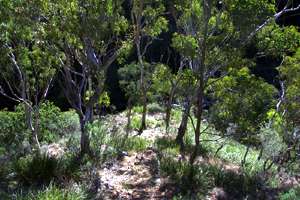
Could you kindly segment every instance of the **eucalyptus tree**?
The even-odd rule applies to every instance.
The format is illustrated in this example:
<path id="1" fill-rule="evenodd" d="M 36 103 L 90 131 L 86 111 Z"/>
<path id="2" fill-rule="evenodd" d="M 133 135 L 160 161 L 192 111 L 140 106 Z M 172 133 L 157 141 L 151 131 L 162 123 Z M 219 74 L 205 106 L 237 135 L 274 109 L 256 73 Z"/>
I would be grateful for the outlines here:
<path id="1" fill-rule="evenodd" d="M 139 82 L 139 77 L 140 73 L 139 68 L 136 64 L 132 63 L 127 65 L 126 65 L 118 70 L 118 72 L 120 79 L 119 83 L 127 98 L 127 110 L 128 108 L 127 117 L 127 124 L 126 131 L 127 135 L 129 134 L 131 127 L 131 114 L 132 108 L 134 105 L 134 103 L 139 101 L 140 93 L 138 82 Z"/>
<path id="2" fill-rule="evenodd" d="M 166 132 L 168 133 L 169 126 L 170 122 L 172 108 L 172 104 L 175 97 L 179 81 L 181 77 L 181 72 L 182 70 L 180 69 L 177 74 L 173 74 L 169 66 L 163 65 L 164 64 L 159 64 L 155 69 L 155 70 L 152 76 L 153 84 L 152 88 L 154 89 L 157 94 L 161 96 L 161 98 L 167 98 L 165 105 L 166 105 L 165 119 L 166 127 Z"/>
<path id="3" fill-rule="evenodd" d="M 59 67 L 58 58 L 62 57 L 57 48 L 48 43 L 50 33 L 46 31 L 47 23 L 44 18 L 43 2 L 39 1 L 0 1 L 0 16 L 1 20 L 0 29 L 0 49 L 1 55 L 0 78 L 4 80 L 4 85 L 0 86 L 0 93 L 5 96 L 19 103 L 23 103 L 25 107 L 25 118 L 27 127 L 32 133 L 32 141 L 39 147 L 38 135 L 39 131 L 39 108 L 40 104 L 46 97 L 52 81 Z"/>
<path id="4" fill-rule="evenodd" d="M 141 133 L 146 127 L 147 100 L 147 85 L 145 79 L 145 55 L 149 47 L 156 38 L 157 40 L 159 36 L 163 31 L 167 30 L 168 23 L 166 19 L 163 15 L 165 11 L 165 8 L 162 0 L 132 0 L 131 11 L 131 17 L 133 33 L 133 41 L 136 51 L 137 58 L 138 62 L 137 62 L 140 69 L 140 86 L 143 109 L 141 125 L 139 132 Z"/>
<path id="5" fill-rule="evenodd" d="M 270 23 L 257 35 L 257 45 L 260 52 L 266 56 L 280 57 L 281 62 L 277 69 L 279 70 L 278 83 L 280 90 L 276 106 L 270 113 L 269 122 L 264 130 L 272 130 L 274 135 L 268 142 L 276 141 L 277 138 L 282 141 L 281 146 L 286 148 L 281 148 L 279 155 L 274 156 L 275 147 L 268 145 L 261 145 L 261 154 L 271 160 L 271 164 L 275 162 L 280 166 L 289 163 L 295 162 L 297 158 L 297 153 L 300 143 L 299 125 L 300 127 L 299 118 L 299 62 L 300 34 L 296 27 L 291 26 L 285 27 L 280 27 L 274 23 Z M 277 145 L 278 148 L 281 145 Z"/>
<path id="6" fill-rule="evenodd" d="M 230 0 L 222 2 L 218 1 L 213 1 L 203 0 L 201 1 L 175 1 L 177 10 L 179 17 L 177 21 L 179 28 L 178 33 L 174 34 L 173 45 L 183 56 L 188 56 L 190 60 L 189 67 L 193 72 L 197 80 L 197 88 L 195 94 L 191 94 L 197 110 L 195 115 L 197 120 L 195 128 L 195 150 L 190 159 L 191 163 L 193 163 L 200 145 L 201 125 L 203 112 L 205 91 L 208 85 L 208 80 L 212 77 L 216 76 L 217 71 L 222 78 L 227 73 L 229 65 L 239 67 L 243 62 L 241 51 L 242 47 L 247 41 L 250 34 L 269 17 L 274 15 L 275 11 L 275 5 L 266 0 L 254 1 L 245 1 L 244 3 L 234 0 Z M 246 19 L 241 17 L 247 13 Z M 245 24 L 244 20 L 248 21 Z"/>
<path id="7" fill-rule="evenodd" d="M 56 2 L 50 1 L 45 8 L 51 8 L 47 14 L 51 23 L 50 27 L 52 34 L 52 44 L 58 47 L 63 53 L 63 58 L 59 59 L 62 67 L 61 72 L 62 76 L 61 85 L 70 104 L 76 111 L 79 116 L 81 131 L 81 153 L 91 153 L 89 145 L 89 136 L 87 128 L 87 124 L 93 121 L 92 115 L 94 106 L 99 100 L 104 93 L 105 88 L 104 84 L 108 68 L 115 62 L 122 49 L 126 39 L 125 31 L 127 30 L 128 24 L 123 14 L 122 4 L 123 0 L 112 0 L 96 1 L 92 0 L 84 1 L 70 0 Z"/>

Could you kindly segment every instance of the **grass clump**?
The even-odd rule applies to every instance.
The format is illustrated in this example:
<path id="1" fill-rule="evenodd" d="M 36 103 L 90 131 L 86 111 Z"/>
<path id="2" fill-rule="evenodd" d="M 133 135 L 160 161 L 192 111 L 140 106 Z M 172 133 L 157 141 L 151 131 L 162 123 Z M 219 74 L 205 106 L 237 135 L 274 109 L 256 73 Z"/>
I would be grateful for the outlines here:
<path id="1" fill-rule="evenodd" d="M 289 190 L 281 193 L 279 195 L 279 200 L 299 200 L 300 198 L 300 188 L 293 188 Z"/>
<path id="2" fill-rule="evenodd" d="M 20 194 L 14 199 L 19 200 L 83 200 L 87 198 L 87 197 L 86 193 L 80 188 L 81 187 L 70 189 L 71 190 L 61 189 L 53 184 L 50 184 L 48 187 L 43 190 L 36 192 L 29 192 L 31 193 L 24 195 Z"/>

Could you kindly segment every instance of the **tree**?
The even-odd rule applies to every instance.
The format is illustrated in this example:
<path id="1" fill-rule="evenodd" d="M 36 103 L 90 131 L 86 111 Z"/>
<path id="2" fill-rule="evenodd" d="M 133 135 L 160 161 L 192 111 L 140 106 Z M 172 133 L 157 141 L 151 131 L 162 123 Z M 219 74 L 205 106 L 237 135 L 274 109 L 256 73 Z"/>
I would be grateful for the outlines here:
<path id="1" fill-rule="evenodd" d="M 140 69 L 140 89 L 142 93 L 141 98 L 142 99 L 143 111 L 141 125 L 139 132 L 142 133 L 145 128 L 146 130 L 146 124 L 147 102 L 147 91 L 145 77 L 145 68 L 144 57 L 147 51 L 149 46 L 152 44 L 153 40 L 157 38 L 161 33 L 167 29 L 168 22 L 163 16 L 165 9 L 162 0 L 133 0 L 132 3 L 131 17 L 133 29 L 133 40 L 136 50 L 137 58 Z"/>
<path id="2" fill-rule="evenodd" d="M 140 96 L 139 92 L 139 86 L 138 84 L 140 72 L 138 67 L 136 64 L 132 63 L 132 64 L 127 65 L 119 69 L 118 73 L 120 78 L 119 82 L 121 87 L 125 92 L 125 96 L 127 97 L 127 107 L 128 111 L 127 116 L 127 121 L 126 134 L 128 135 L 130 131 L 131 127 L 131 113 L 132 107 L 134 104 L 134 102 L 138 102 Z"/>
<path id="3" fill-rule="evenodd" d="M 190 58 L 190 66 L 197 79 L 197 85 L 196 94 L 191 94 L 195 102 L 196 109 L 195 144 L 195 149 L 189 162 L 193 163 L 200 145 L 201 125 L 203 112 L 205 91 L 208 85 L 209 78 L 214 77 L 218 71 L 221 76 L 227 75 L 228 66 L 234 64 L 234 66 L 242 60 L 241 48 L 248 40 L 248 35 L 252 33 L 257 27 L 261 23 L 268 17 L 274 13 L 274 5 L 265 0 L 257 1 L 246 1 L 242 3 L 239 1 L 226 1 L 224 6 L 215 6 L 217 1 L 183 1 L 177 2 L 177 10 L 181 15 L 177 21 L 182 31 L 174 34 L 174 45 L 181 54 Z M 244 26 L 241 18 L 244 14 L 248 14 L 247 19 L 247 26 Z M 259 17 L 254 17 L 256 13 L 258 6 L 260 9 Z"/>
<path id="4" fill-rule="evenodd" d="M 89 146 L 89 135 L 87 131 L 87 125 L 93 121 L 93 108 L 105 90 L 104 84 L 107 70 L 117 58 L 126 39 L 125 35 L 128 25 L 127 21 L 123 15 L 123 10 L 121 5 L 123 1 L 117 1 L 107 0 L 96 3 L 91 0 L 82 2 L 74 0 L 72 1 L 62 1 L 58 3 L 49 2 L 46 8 L 54 8 L 47 14 L 51 23 L 51 27 L 53 34 L 52 43 L 57 46 L 64 53 L 64 58 L 60 59 L 62 68 L 61 73 L 63 77 L 61 81 L 61 85 L 70 104 L 76 111 L 80 118 L 81 136 L 81 154 L 92 153 Z"/>
<path id="5" fill-rule="evenodd" d="M 61 57 L 60 52 L 54 47 L 50 45 L 48 41 L 49 37 L 49 32 L 45 31 L 47 24 L 44 20 L 43 4 L 34 2 L 2 1 L 0 6 L 1 18 L 2 20 L 0 34 L 0 49 L 2 57 L 0 61 L 1 63 L 1 78 L 5 81 L 5 85 L 0 88 L 0 93 L 5 96 L 19 103 L 23 103 L 25 107 L 25 118 L 27 127 L 32 133 L 32 140 L 37 147 L 39 147 L 39 110 L 40 104 L 46 97 L 54 77 L 59 67 L 59 63 L 57 58 Z"/>
<path id="6" fill-rule="evenodd" d="M 169 67 L 163 64 L 158 64 L 160 65 L 157 65 L 154 72 L 152 76 L 153 84 L 152 89 L 158 94 L 159 94 L 162 99 L 166 98 L 167 99 L 165 104 L 166 106 L 165 117 L 166 129 L 166 133 L 168 133 L 169 126 L 170 122 L 172 108 L 172 104 L 177 92 L 179 82 L 181 78 L 182 74 L 181 75 L 182 68 L 181 66 L 179 70 L 176 75 L 172 73 Z"/>
<path id="7" fill-rule="evenodd" d="M 260 135 L 259 135 L 262 125 L 266 124 L 268 120 L 268 113 L 275 105 L 274 98 L 278 93 L 275 87 L 265 82 L 262 78 L 258 78 L 253 75 L 251 75 L 248 68 L 243 68 L 241 69 L 231 69 L 228 75 L 211 85 L 207 90 L 213 90 L 211 98 L 215 101 L 213 105 L 209 110 L 209 122 L 214 125 L 215 128 L 223 133 L 227 137 L 231 137 L 246 145 L 247 145 L 247 150 L 242 161 L 242 165 L 244 165 L 250 146 L 258 147 L 260 144 Z"/>

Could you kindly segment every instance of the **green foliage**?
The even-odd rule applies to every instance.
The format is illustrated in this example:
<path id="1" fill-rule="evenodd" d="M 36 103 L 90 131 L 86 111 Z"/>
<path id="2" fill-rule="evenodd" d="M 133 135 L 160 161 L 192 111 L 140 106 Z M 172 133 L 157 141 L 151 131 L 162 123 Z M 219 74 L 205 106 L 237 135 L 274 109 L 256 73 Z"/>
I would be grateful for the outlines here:
<path id="1" fill-rule="evenodd" d="M 213 123 L 217 130 L 221 130 L 223 133 L 228 132 L 228 134 L 235 134 L 234 136 L 238 139 L 245 142 L 256 143 L 256 139 L 252 137 L 256 134 L 260 127 L 267 119 L 267 113 L 272 106 L 274 106 L 274 97 L 276 93 L 276 89 L 272 86 L 266 83 L 261 79 L 250 74 L 248 68 L 243 68 L 240 70 L 231 70 L 229 75 L 214 83 L 211 89 L 213 91 L 212 98 L 216 100 L 216 102 L 210 109 L 210 121 Z"/>
<path id="2" fill-rule="evenodd" d="M 54 185 L 55 184 L 50 184 L 48 187 L 43 190 L 39 191 L 36 193 L 33 192 L 26 195 L 27 196 L 23 196 L 21 195 L 17 196 L 16 200 L 82 200 L 86 199 L 87 196 L 86 193 L 79 188 L 79 190 L 72 189 L 72 190 L 61 189 Z"/>
<path id="3" fill-rule="evenodd" d="M 149 104 L 147 108 L 148 108 L 148 112 L 149 114 L 162 113 L 165 111 L 163 107 L 157 103 L 153 103 Z"/>
<path id="4" fill-rule="evenodd" d="M 142 114 L 143 110 L 142 106 L 134 106 L 132 110 L 133 112 L 138 114 Z"/>
<path id="5" fill-rule="evenodd" d="M 168 28 L 168 22 L 164 16 L 163 15 L 163 14 L 165 10 L 164 4 L 159 0 L 150 0 L 142 1 L 134 0 L 133 2 L 133 6 L 132 10 L 136 20 L 137 20 L 135 25 L 140 26 L 141 30 L 140 34 L 143 36 L 148 36 L 154 38 L 159 36 L 162 32 L 167 30 Z M 144 18 L 144 22 L 139 21 L 138 17 L 142 17 Z"/>
<path id="6" fill-rule="evenodd" d="M 293 188 L 291 189 L 286 192 L 284 192 L 280 193 L 279 198 L 279 200 L 296 200 L 300 198 L 300 189 L 298 188 Z"/>
<path id="7" fill-rule="evenodd" d="M 59 175 L 58 173 L 61 166 L 61 165 L 60 161 L 55 158 L 51 157 L 48 157 L 48 156 L 44 154 L 37 153 L 33 155 L 28 155 L 24 157 L 22 157 L 15 161 L 14 166 L 14 170 L 17 176 L 20 181 L 27 185 L 27 184 L 31 185 L 32 184 L 37 184 L 37 185 L 50 183 L 53 179 L 54 178 Z"/>
<path id="8" fill-rule="evenodd" d="M 193 37 L 189 35 L 186 36 L 181 34 L 175 33 L 173 36 L 172 41 L 172 45 L 177 51 L 182 52 L 183 55 L 190 58 L 195 58 L 197 54 L 198 45 L 197 40 Z"/>
<path id="9" fill-rule="evenodd" d="M 149 142 L 143 138 L 139 137 L 131 137 L 127 138 L 123 138 L 123 140 L 125 140 L 124 146 L 120 148 L 122 149 L 120 150 L 128 151 L 132 151 L 141 152 L 145 150 L 149 147 Z"/>
<path id="10" fill-rule="evenodd" d="M 0 112 L 0 146 L 3 147 L 10 147 L 14 146 L 15 147 L 18 145 L 27 138 L 26 130 L 24 121 L 24 113 L 23 113 L 18 110 L 12 112 L 4 110 Z"/>
<path id="11" fill-rule="evenodd" d="M 275 13 L 275 9 L 276 9 L 274 0 L 271 1 L 267 0 L 241 0 L 243 1 L 235 0 L 228 0 L 224 1 L 225 5 L 230 16 L 237 31 L 239 30 L 243 33 L 246 33 L 246 35 L 253 31 L 259 25 L 260 25 L 266 21 L 269 17 L 273 17 Z"/>
<path id="12" fill-rule="evenodd" d="M 280 155 L 280 153 L 284 152 L 285 151 L 287 147 L 284 141 L 283 134 L 283 132 L 282 131 L 275 128 L 274 129 L 274 125 L 272 126 L 265 125 L 265 126 L 261 128 L 260 133 L 260 139 L 263 150 L 263 154 L 266 158 L 270 158 L 274 159 Z"/>
<path id="13" fill-rule="evenodd" d="M 286 94 L 285 95 L 285 99 L 281 108 L 282 111 L 287 110 L 286 115 L 285 117 L 292 127 L 294 127 L 300 124 L 299 122 L 300 112 L 300 105 L 298 100 L 299 96 L 300 88 L 300 81 L 299 77 L 300 73 L 300 65 L 299 67 L 300 59 L 300 49 L 298 49 L 295 54 L 292 57 L 288 56 L 284 58 L 283 66 L 279 68 L 280 73 L 281 77 L 284 81 L 284 85 Z"/>
<path id="14" fill-rule="evenodd" d="M 141 120 L 139 116 L 137 115 L 133 115 L 131 121 L 131 128 L 135 130 L 138 130 L 141 124 Z"/>
<path id="15" fill-rule="evenodd" d="M 137 64 L 132 63 L 128 65 L 126 65 L 118 70 L 118 74 L 120 78 L 120 80 L 119 82 L 122 89 L 125 93 L 127 97 L 132 99 L 132 101 L 137 100 L 140 94 L 139 89 L 139 80 L 140 70 Z"/>
<path id="16" fill-rule="evenodd" d="M 50 102 L 46 102 L 41 104 L 39 111 L 40 124 L 39 131 L 40 129 L 39 135 L 39 139 L 48 143 L 54 142 L 58 140 L 59 138 L 60 137 L 65 135 L 66 133 L 62 131 L 64 131 L 63 127 L 60 127 L 62 121 L 61 113 L 60 109 Z M 64 124 L 62 125 L 66 125 L 68 124 Z"/>
<path id="17" fill-rule="evenodd" d="M 258 34 L 256 39 L 258 48 L 260 51 L 265 53 L 269 55 L 278 56 L 286 55 L 294 53 L 300 45 L 300 35 L 296 27 L 291 26 L 287 27 L 281 27 L 274 22 L 274 23 L 271 24 L 262 29 L 262 31 Z"/>
<path id="18" fill-rule="evenodd" d="M 152 82 L 153 80 L 152 88 L 153 89 L 155 94 L 159 94 L 161 96 L 167 96 L 172 86 L 172 81 L 175 81 L 176 76 L 173 74 L 172 73 L 169 67 L 163 64 L 160 64 L 156 65 L 155 69 L 152 75 Z"/>

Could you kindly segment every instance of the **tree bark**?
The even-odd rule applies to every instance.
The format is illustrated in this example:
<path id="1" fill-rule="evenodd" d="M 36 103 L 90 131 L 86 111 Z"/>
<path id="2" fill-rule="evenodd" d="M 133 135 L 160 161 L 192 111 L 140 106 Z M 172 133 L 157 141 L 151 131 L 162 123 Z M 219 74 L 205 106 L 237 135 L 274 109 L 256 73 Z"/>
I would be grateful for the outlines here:
<path id="1" fill-rule="evenodd" d="M 187 97 L 186 100 L 184 107 L 184 111 L 183 112 L 181 121 L 180 125 L 178 129 L 177 138 L 176 136 L 176 141 L 180 146 L 182 151 L 184 148 L 184 143 L 183 139 L 186 132 L 187 128 L 188 119 L 191 107 L 191 102 L 190 98 Z"/>
<path id="2" fill-rule="evenodd" d="M 141 122 L 141 126 L 139 130 L 139 134 L 143 134 L 142 133 L 146 128 L 146 123 L 147 105 L 147 93 L 145 84 L 144 64 L 142 58 L 142 56 L 140 48 L 140 41 L 138 38 L 138 41 L 136 41 L 137 52 L 139 65 L 140 67 L 140 81 L 141 87 L 140 85 L 142 92 L 142 103 L 143 109 Z"/>
<path id="3" fill-rule="evenodd" d="M 127 138 L 131 129 L 131 115 L 132 107 L 131 98 L 129 97 L 128 101 L 128 105 L 127 120 L 126 134 Z"/>
<path id="4" fill-rule="evenodd" d="M 143 110 L 141 122 L 141 126 L 139 130 L 139 134 L 143 134 L 142 133 L 146 128 L 146 123 L 147 107 L 147 100 L 146 93 L 147 92 L 143 91 L 143 98 L 142 96 L 143 102 Z"/>
<path id="5" fill-rule="evenodd" d="M 168 135 L 170 121 L 172 108 L 172 104 L 175 92 L 175 88 L 173 87 L 172 87 L 169 97 L 166 108 L 166 115 L 165 119 L 166 127 L 166 132 Z"/>
<path id="6" fill-rule="evenodd" d="M 81 150 L 80 154 L 82 155 L 86 154 L 91 155 L 90 143 L 90 139 L 87 131 L 87 127 L 86 127 L 88 123 L 92 121 L 91 115 L 92 109 L 90 108 L 86 108 L 86 111 L 83 117 L 81 114 L 80 119 L 80 123 L 81 135 L 81 139 L 80 144 Z"/>

